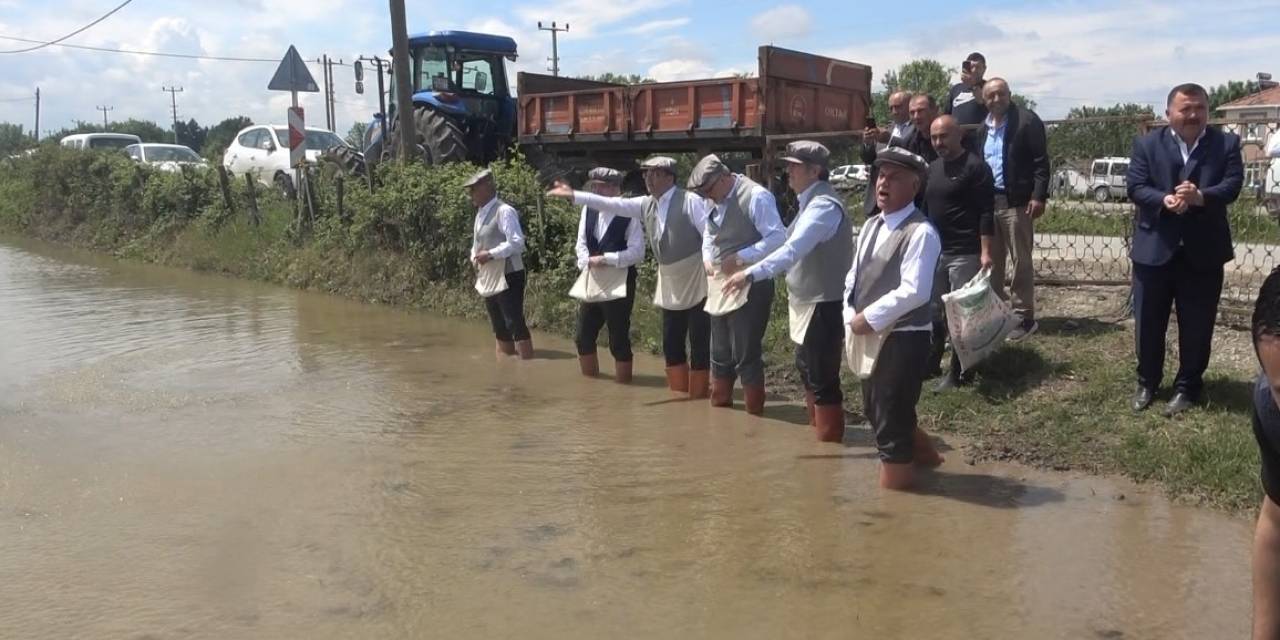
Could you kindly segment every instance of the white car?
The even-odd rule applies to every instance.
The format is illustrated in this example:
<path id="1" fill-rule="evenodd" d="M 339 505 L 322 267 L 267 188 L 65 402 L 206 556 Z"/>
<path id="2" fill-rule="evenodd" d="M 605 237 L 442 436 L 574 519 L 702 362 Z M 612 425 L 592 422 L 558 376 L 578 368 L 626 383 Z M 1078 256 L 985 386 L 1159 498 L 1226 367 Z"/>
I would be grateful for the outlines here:
<path id="1" fill-rule="evenodd" d="M 130 134 L 108 133 L 90 133 L 86 134 L 72 134 L 60 139 L 60 145 L 67 148 L 104 150 L 121 149 L 134 144 L 140 144 L 141 140 L 138 136 Z"/>
<path id="2" fill-rule="evenodd" d="M 182 145 L 151 143 L 144 143 L 127 146 L 124 150 L 134 161 L 152 166 L 162 171 L 171 172 L 179 172 L 183 166 L 206 168 L 208 163 L 188 147 Z"/>
<path id="3" fill-rule="evenodd" d="M 830 173 L 830 180 L 831 184 L 839 188 L 850 188 L 865 187 L 869 179 L 870 172 L 868 165 L 860 165 L 844 165 L 834 168 Z"/>
<path id="4" fill-rule="evenodd" d="M 292 170 L 289 164 L 288 129 L 283 125 L 253 125 L 240 131 L 224 153 L 223 166 L 234 175 L 249 174 L 255 175 L 258 181 L 265 185 L 278 187 L 287 195 L 294 195 Z M 341 138 L 328 130 L 316 128 L 307 128 L 304 154 L 306 163 L 316 164 L 321 152 L 335 146 L 348 146 Z"/>

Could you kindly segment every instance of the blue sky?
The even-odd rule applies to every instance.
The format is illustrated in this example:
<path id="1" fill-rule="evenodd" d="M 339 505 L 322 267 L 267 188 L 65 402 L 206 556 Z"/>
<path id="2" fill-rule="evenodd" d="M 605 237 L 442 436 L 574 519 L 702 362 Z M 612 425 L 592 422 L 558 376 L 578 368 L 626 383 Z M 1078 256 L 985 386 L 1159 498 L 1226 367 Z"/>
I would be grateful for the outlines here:
<path id="1" fill-rule="evenodd" d="M 1161 2 L 986 2 L 923 0 L 911 3 L 829 1 L 792 3 L 722 0 L 544 0 L 495 2 L 424 2 L 408 0 L 410 31 L 457 28 L 512 35 L 522 54 L 512 70 L 545 71 L 551 46 L 548 33 L 537 31 L 536 21 L 570 23 L 570 32 L 560 34 L 561 70 L 568 75 L 609 71 L 644 74 L 662 80 L 688 79 L 756 69 L 755 49 L 766 42 L 872 65 L 878 81 L 884 70 L 918 57 L 934 57 L 955 67 L 970 50 L 986 53 L 991 75 L 1008 77 L 1014 90 L 1036 99 L 1043 117 L 1061 117 L 1072 105 L 1106 105 L 1119 101 L 1160 102 L 1170 86 L 1187 80 L 1209 85 L 1270 71 L 1280 76 L 1280 36 L 1275 29 L 1278 0 L 1221 0 L 1208 5 L 1180 0 Z M 0 54 L 0 120 L 32 125 L 32 104 L 5 100 L 30 95 L 38 84 L 44 97 L 42 130 L 100 118 L 96 105 L 114 106 L 111 117 L 169 121 L 169 97 L 160 87 L 180 84 L 179 115 L 208 124 L 241 113 L 259 122 L 282 121 L 290 97 L 264 90 L 274 65 L 166 59 L 50 47 L 27 54 Z M 389 47 L 389 19 L 385 0 L 135 0 L 116 15 L 66 42 L 85 45 L 229 56 L 277 58 L 293 43 L 306 58 L 382 53 Z M 78 28 L 118 4 L 118 0 L 0 0 L 0 35 L 52 39 Z M 354 94 L 350 69 L 335 69 L 340 133 L 375 110 L 376 98 Z M 324 121 L 320 99 L 306 96 L 309 122 Z M 0 39 L 0 51 L 23 45 Z"/>

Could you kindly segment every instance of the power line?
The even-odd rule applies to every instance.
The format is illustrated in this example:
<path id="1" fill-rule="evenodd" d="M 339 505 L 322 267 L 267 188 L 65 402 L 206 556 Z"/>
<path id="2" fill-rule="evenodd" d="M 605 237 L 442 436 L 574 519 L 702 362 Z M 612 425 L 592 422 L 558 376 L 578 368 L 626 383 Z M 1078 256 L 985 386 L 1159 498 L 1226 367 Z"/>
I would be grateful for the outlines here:
<path id="1" fill-rule="evenodd" d="M 132 0 L 123 0 L 125 1 L 100 17 L 86 25 L 61 37 L 51 41 L 41 43 L 35 46 L 23 49 L 4 51 L 0 51 L 0 54 L 12 54 L 28 52 L 43 48 L 51 45 L 55 45 L 76 35 L 98 24 L 132 2 Z"/>
<path id="2" fill-rule="evenodd" d="M 203 60 L 238 62 L 271 63 L 278 63 L 279 59 L 250 58 L 223 56 L 215 56 L 123 49 L 117 49 L 111 48 L 50 42 L 19 37 L 0 35 L 0 39 L 7 40 L 58 46 L 68 48 L 102 52 L 150 56 Z"/>
<path id="3" fill-rule="evenodd" d="M 28 97 L 12 98 L 8 98 L 0 99 L 0 103 L 19 102 L 26 101 L 30 101 L 35 98 L 29 96 Z"/>

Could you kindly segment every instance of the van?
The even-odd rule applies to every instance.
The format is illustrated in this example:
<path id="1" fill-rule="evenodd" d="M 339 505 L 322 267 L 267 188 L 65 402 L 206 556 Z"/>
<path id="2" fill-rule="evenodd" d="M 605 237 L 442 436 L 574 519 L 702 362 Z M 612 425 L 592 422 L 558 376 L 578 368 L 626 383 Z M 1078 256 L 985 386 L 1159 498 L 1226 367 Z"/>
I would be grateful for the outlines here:
<path id="1" fill-rule="evenodd" d="M 128 146 L 142 143 L 141 139 L 137 135 L 114 133 L 89 133 L 68 135 L 60 140 L 60 145 L 64 147 L 78 149 L 109 150 L 123 149 Z"/>
<path id="2" fill-rule="evenodd" d="M 1104 157 L 1093 161 L 1090 173 L 1089 188 L 1095 201 L 1102 203 L 1112 200 L 1124 200 L 1127 196 L 1127 184 L 1126 177 L 1130 159 L 1126 157 Z"/>

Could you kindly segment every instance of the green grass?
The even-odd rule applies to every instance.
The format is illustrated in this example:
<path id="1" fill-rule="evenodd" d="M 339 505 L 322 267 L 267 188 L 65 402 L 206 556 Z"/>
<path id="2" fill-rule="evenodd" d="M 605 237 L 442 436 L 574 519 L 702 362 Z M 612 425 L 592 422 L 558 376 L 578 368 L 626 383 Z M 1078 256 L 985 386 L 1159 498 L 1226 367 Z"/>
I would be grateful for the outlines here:
<path id="1" fill-rule="evenodd" d="M 1063 203 L 1051 200 L 1047 211 L 1036 223 L 1036 233 L 1054 233 L 1124 237 L 1130 235 L 1132 230 L 1132 213 L 1127 208 L 1115 211 L 1103 211 L 1092 203 L 1076 201 Z M 1256 207 L 1254 201 L 1241 201 L 1231 207 L 1228 214 L 1235 242 L 1246 242 L 1276 244 L 1280 242 L 1280 225 Z"/>

